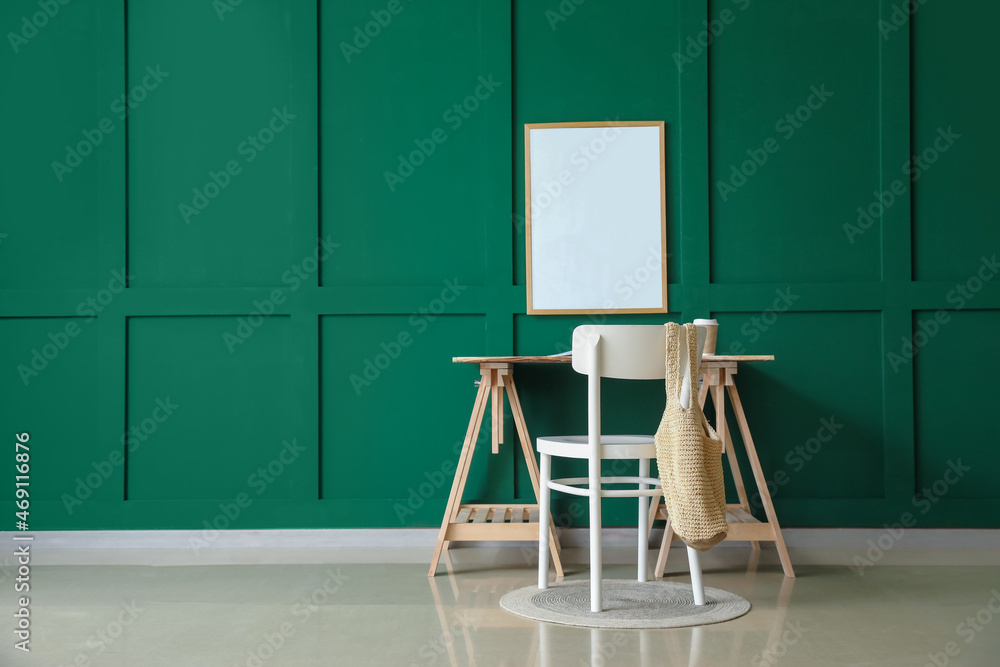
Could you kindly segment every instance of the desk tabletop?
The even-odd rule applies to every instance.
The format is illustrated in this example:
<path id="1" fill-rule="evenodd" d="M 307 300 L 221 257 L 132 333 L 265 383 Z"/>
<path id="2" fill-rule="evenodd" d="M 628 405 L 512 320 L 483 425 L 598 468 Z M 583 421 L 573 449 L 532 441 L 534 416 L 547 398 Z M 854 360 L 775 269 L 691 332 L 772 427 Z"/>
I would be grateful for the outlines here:
<path id="1" fill-rule="evenodd" d="M 513 364 L 518 363 L 526 364 L 543 363 L 571 363 L 572 355 L 563 356 L 493 356 L 453 357 L 452 362 L 457 363 L 509 363 Z M 702 358 L 702 364 L 715 362 L 722 363 L 728 362 L 773 361 L 775 355 L 711 355 L 705 354 Z"/>

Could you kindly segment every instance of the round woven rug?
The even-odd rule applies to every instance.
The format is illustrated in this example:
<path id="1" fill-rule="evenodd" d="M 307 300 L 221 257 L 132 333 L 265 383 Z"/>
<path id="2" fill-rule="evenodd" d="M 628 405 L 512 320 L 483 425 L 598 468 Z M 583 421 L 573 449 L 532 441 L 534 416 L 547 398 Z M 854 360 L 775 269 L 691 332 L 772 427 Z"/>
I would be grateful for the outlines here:
<path id="1" fill-rule="evenodd" d="M 716 588 L 705 587 L 706 605 L 695 606 L 691 585 L 660 581 L 643 583 L 632 580 L 604 580 L 602 594 L 604 611 L 596 613 L 590 611 L 590 581 L 553 582 L 546 591 L 530 586 L 515 590 L 503 596 L 499 605 L 509 612 L 530 619 L 559 624 L 595 628 L 645 629 L 672 628 L 719 623 L 742 616 L 751 609 L 750 603 L 738 595 Z"/>

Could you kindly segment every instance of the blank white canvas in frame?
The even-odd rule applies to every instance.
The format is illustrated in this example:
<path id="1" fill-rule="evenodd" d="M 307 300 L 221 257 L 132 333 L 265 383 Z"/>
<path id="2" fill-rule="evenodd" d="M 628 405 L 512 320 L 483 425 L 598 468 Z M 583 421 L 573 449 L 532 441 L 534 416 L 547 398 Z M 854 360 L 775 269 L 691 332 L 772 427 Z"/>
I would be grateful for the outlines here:
<path id="1" fill-rule="evenodd" d="M 666 312 L 663 254 L 664 238 L 662 122 L 639 125 L 605 125 L 589 127 L 563 127 L 527 126 L 530 194 L 529 285 L 528 312 L 587 312 L 606 309 L 636 312 Z"/>

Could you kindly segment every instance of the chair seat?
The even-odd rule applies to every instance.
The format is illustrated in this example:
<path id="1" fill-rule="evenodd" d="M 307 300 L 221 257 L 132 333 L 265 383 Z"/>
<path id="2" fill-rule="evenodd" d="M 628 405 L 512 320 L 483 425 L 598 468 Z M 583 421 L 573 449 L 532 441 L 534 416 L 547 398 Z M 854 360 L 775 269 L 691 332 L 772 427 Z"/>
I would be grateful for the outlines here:
<path id="1" fill-rule="evenodd" d="M 653 436 L 637 435 L 601 435 L 601 459 L 651 459 L 656 457 L 655 445 Z M 587 459 L 589 455 L 588 436 L 550 436 L 537 438 L 537 448 L 540 453 L 566 458 Z"/>

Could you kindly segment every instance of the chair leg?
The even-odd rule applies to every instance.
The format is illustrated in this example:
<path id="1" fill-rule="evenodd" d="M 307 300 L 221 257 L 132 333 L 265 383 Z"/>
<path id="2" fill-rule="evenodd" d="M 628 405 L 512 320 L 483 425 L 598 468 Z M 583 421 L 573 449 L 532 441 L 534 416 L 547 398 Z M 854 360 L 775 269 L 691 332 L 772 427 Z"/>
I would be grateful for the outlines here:
<path id="1" fill-rule="evenodd" d="M 601 511 L 600 478 L 598 472 L 596 485 L 593 481 L 594 475 L 592 474 L 589 492 L 590 504 L 590 567 L 591 589 L 591 612 L 602 612 L 602 551 L 601 536 L 602 526 Z"/>
<path id="2" fill-rule="evenodd" d="M 541 453 L 540 459 L 539 510 L 539 544 L 538 587 L 545 590 L 548 584 L 549 550 L 550 492 L 549 483 L 551 475 L 551 458 L 549 454 Z"/>
<path id="3" fill-rule="evenodd" d="M 649 520 L 647 496 L 638 496 L 638 582 L 647 582 L 648 535 L 649 531 L 648 524 Z M 639 460 L 639 477 L 649 477 L 650 460 L 644 458 Z M 639 490 L 646 490 L 649 486 L 641 482 L 638 486 Z"/>
<path id="4" fill-rule="evenodd" d="M 702 575 L 698 551 L 688 546 L 687 548 L 694 600 L 697 606 L 701 606 L 705 604 L 705 598 L 704 589 L 702 581 Z"/>

